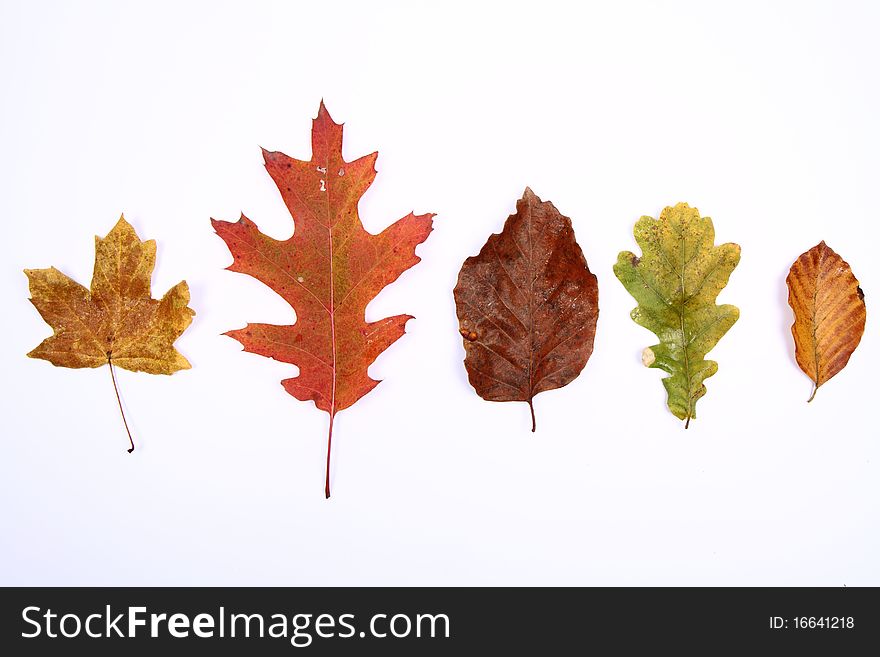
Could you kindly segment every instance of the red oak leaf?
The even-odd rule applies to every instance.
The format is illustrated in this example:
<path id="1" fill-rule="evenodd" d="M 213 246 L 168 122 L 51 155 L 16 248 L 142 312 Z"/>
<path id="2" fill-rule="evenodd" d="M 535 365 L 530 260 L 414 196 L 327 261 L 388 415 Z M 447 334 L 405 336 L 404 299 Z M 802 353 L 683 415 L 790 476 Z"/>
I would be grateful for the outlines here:
<path id="1" fill-rule="evenodd" d="M 383 288 L 421 260 L 414 251 L 431 233 L 433 214 L 408 215 L 374 236 L 365 230 L 357 213 L 358 202 L 375 178 L 376 152 L 347 163 L 342 156 L 342 125 L 334 122 L 322 102 L 312 128 L 312 159 L 302 162 L 279 152 L 263 152 L 265 164 L 296 224 L 292 238 L 280 241 L 263 234 L 244 214 L 236 223 L 212 220 L 214 228 L 233 254 L 232 271 L 248 274 L 269 286 L 296 310 L 296 325 L 249 324 L 244 328 L 225 333 L 242 343 L 244 350 L 298 366 L 300 375 L 281 381 L 286 391 L 298 399 L 314 401 L 318 408 L 329 413 L 325 496 L 330 497 L 330 457 L 335 414 L 353 404 L 380 383 L 368 376 L 368 368 L 378 355 L 404 334 L 409 315 L 399 315 L 372 322 L 365 322 L 365 307 Z"/>

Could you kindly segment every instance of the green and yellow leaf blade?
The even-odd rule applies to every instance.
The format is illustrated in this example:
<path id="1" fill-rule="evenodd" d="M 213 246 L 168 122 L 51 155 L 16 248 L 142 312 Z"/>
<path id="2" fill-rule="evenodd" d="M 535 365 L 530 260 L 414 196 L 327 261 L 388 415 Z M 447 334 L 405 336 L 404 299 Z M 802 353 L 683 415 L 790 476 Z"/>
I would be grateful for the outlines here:
<path id="1" fill-rule="evenodd" d="M 715 246 L 714 227 L 710 218 L 700 216 L 698 210 L 680 202 L 677 206 L 665 208 L 658 219 L 643 215 L 635 225 L 634 236 L 642 251 L 641 257 L 629 251 L 621 252 L 614 267 L 615 275 L 638 303 L 631 313 L 633 321 L 656 334 L 661 342 L 646 349 L 642 358 L 646 366 L 663 370 L 669 374 L 663 381 L 668 397 L 667 404 L 673 414 L 687 423 L 696 417 L 696 402 L 707 392 L 703 381 L 717 372 L 717 363 L 704 358 L 739 318 L 739 308 L 731 305 L 716 305 L 717 296 L 726 285 L 740 258 L 740 247 L 732 243 Z"/>

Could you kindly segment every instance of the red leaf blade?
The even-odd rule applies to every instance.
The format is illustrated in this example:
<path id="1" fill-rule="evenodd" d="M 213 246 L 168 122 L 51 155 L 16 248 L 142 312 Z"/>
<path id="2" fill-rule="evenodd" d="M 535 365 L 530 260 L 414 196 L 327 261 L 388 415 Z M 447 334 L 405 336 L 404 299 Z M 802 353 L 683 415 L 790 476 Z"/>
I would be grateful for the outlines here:
<path id="1" fill-rule="evenodd" d="M 288 393 L 303 401 L 314 401 L 318 408 L 331 414 L 331 424 L 336 413 L 354 404 L 378 384 L 366 371 L 380 353 L 403 335 L 409 315 L 400 315 L 369 323 L 365 322 L 365 306 L 385 287 L 420 260 L 414 248 L 426 240 L 431 231 L 433 214 L 408 215 L 374 236 L 365 230 L 358 215 L 358 202 L 375 177 L 376 152 L 348 163 L 342 157 L 342 125 L 334 122 L 322 103 L 312 131 L 312 158 L 308 161 L 297 160 L 282 153 L 263 151 L 266 166 L 296 224 L 292 238 L 280 241 L 263 234 L 246 216 L 233 223 L 211 219 L 216 232 L 225 241 L 233 256 L 232 271 L 248 274 L 275 290 L 296 312 L 297 322 L 290 326 L 254 324 L 226 333 L 240 342 L 248 351 L 298 366 L 300 375 L 281 382 Z"/>

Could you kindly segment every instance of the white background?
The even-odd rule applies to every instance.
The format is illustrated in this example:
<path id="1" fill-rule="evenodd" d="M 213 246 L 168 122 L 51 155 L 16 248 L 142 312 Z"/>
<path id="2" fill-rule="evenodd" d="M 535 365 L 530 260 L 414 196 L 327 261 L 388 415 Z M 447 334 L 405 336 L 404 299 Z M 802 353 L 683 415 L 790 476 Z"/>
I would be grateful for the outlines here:
<path id="1" fill-rule="evenodd" d="M 4 1 L 0 13 L 0 179 L 3 330 L 0 465 L 0 584 L 420 585 L 467 584 L 880 585 L 880 452 L 876 419 L 880 269 L 877 263 L 880 126 L 878 11 L 876 3 L 523 3 L 81 3 Z M 293 223 L 263 166 L 258 145 L 308 159 L 311 122 L 321 98 L 344 128 L 346 159 L 379 150 L 378 177 L 359 205 L 366 228 L 375 233 L 411 210 L 437 213 L 435 232 L 417 251 L 423 260 L 368 306 L 368 320 L 406 311 L 417 318 L 369 370 L 383 384 L 337 418 L 332 500 L 322 495 L 327 415 L 287 395 L 278 382 L 296 368 L 248 353 L 221 332 L 252 322 L 290 323 L 295 315 L 272 291 L 246 276 L 223 270 L 232 259 L 208 218 L 237 219 L 241 210 L 276 239 L 290 235 Z M 599 285 L 601 310 L 594 354 L 578 380 L 535 399 L 539 432 L 531 435 L 526 404 L 484 402 L 467 384 L 451 291 L 462 261 L 499 230 L 527 184 L 569 216 Z M 129 456 L 108 370 L 66 370 L 24 356 L 51 332 L 29 302 L 24 267 L 57 267 L 87 285 L 91 276 L 94 234 L 105 235 L 123 210 L 143 238 L 158 239 L 155 296 L 185 277 L 198 316 L 178 344 L 194 368 L 168 377 L 118 372 L 138 451 Z M 643 369 L 639 354 L 655 337 L 628 319 L 634 302 L 611 273 L 618 250 L 634 249 L 634 220 L 685 200 L 715 220 L 718 240 L 742 244 L 742 261 L 719 300 L 740 306 L 741 318 L 710 356 L 721 364 L 688 432 L 666 409 L 660 371 Z M 823 239 L 850 262 L 868 297 L 868 331 L 848 367 L 806 404 L 812 384 L 794 363 L 784 279 L 794 258 Z"/>

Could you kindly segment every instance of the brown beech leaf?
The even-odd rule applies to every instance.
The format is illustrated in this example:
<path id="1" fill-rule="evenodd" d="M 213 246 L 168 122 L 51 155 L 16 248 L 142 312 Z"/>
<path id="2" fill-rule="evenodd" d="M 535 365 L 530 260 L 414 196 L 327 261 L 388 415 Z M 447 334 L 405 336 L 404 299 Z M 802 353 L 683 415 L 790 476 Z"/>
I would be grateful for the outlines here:
<path id="1" fill-rule="evenodd" d="M 508 218 L 501 233 L 491 235 L 479 254 L 465 259 L 454 292 L 458 319 L 466 353 L 465 364 L 471 384 L 482 398 L 491 401 L 526 401 L 531 408 L 532 431 L 536 431 L 533 397 L 541 392 L 562 387 L 574 380 L 585 366 L 592 352 L 598 314 L 598 289 L 596 276 L 591 273 L 574 233 L 570 219 L 564 216 L 549 202 L 543 202 L 527 187 L 515 213 Z"/>
<path id="2" fill-rule="evenodd" d="M 795 354 L 798 365 L 813 380 L 814 388 L 808 401 L 812 401 L 818 388 L 843 369 L 861 340 L 866 323 L 866 309 L 863 293 L 848 263 L 822 241 L 795 261 L 786 280 L 789 291 L 789 304 L 794 311 L 795 321 L 791 328 L 795 344 Z"/>

